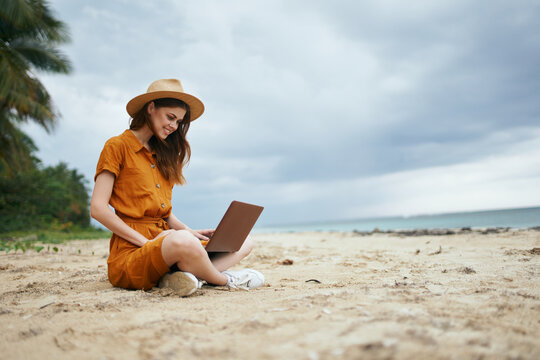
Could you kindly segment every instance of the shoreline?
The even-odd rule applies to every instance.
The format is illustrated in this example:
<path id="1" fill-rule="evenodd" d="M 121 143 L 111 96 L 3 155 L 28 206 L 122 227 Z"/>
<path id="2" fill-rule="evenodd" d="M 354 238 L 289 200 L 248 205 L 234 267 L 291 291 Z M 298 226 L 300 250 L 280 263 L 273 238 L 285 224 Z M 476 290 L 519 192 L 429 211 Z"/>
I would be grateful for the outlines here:
<path id="1" fill-rule="evenodd" d="M 377 234 L 385 234 L 403 236 L 430 236 L 453 235 L 459 235 L 475 233 L 484 235 L 489 234 L 498 234 L 512 232 L 527 232 L 531 231 L 540 232 L 540 226 L 527 227 L 523 228 L 507 227 L 468 227 L 430 228 L 398 229 L 384 230 L 376 228 L 370 231 L 365 231 L 353 229 L 354 230 L 299 230 L 269 231 L 270 229 L 266 228 L 265 231 L 259 232 L 255 232 L 255 235 L 280 234 L 291 234 L 314 233 L 351 233 L 362 236 L 367 236 Z"/>
<path id="2" fill-rule="evenodd" d="M 386 234 L 393 234 L 401 236 L 430 236 L 453 235 L 473 234 L 472 233 L 485 235 L 490 234 L 498 234 L 512 232 L 524 232 L 535 231 L 540 232 L 540 226 L 536 226 L 534 227 L 523 228 L 501 227 L 469 227 L 447 228 L 429 228 L 407 229 L 383 230 L 375 229 L 371 231 L 365 231 L 353 230 L 352 232 L 358 235 L 366 236 L 379 233 Z"/>
<path id="3" fill-rule="evenodd" d="M 436 358 L 539 358 L 540 308 L 540 230 L 521 230 L 482 234 L 477 231 L 450 235 L 432 234 L 419 236 L 389 233 L 374 233 L 368 236 L 351 232 L 317 232 L 258 234 L 253 235 L 258 245 L 241 266 L 257 269 L 265 275 L 267 283 L 264 287 L 250 291 L 231 291 L 222 287 L 205 286 L 193 296 L 180 299 L 166 289 L 135 291 L 113 288 L 107 280 L 106 262 L 109 240 L 76 240 L 58 245 L 58 252 L 0 253 L 0 350 L 7 359 L 71 358 L 152 359 L 160 358 L 207 359 L 271 359 L 285 356 L 302 359 L 346 359 L 369 358 L 401 359 Z"/>

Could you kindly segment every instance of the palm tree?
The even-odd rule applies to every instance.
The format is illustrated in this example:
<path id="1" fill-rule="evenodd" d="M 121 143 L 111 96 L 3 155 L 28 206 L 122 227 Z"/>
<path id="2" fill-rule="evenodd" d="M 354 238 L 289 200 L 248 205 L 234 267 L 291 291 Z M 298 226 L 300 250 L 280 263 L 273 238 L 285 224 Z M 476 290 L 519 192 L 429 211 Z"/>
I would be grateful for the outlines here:
<path id="1" fill-rule="evenodd" d="M 36 122 L 48 132 L 52 130 L 59 115 L 55 109 L 49 94 L 43 85 L 37 78 L 34 71 L 42 71 L 65 74 L 71 72 L 71 63 L 55 46 L 69 41 L 69 35 L 65 24 L 54 18 L 46 0 L 0 0 L 0 173 L 9 174 L 31 168 L 35 162 L 32 157 L 35 147 L 31 139 L 19 129 L 19 124 L 30 121 Z"/>

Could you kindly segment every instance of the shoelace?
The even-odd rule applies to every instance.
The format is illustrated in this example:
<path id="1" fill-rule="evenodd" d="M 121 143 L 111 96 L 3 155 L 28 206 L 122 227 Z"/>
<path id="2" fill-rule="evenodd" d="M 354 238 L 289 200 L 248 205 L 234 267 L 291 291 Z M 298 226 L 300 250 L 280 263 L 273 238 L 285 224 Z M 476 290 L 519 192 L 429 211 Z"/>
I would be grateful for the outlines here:
<path id="1" fill-rule="evenodd" d="M 242 289 L 249 289 L 250 281 L 252 280 L 248 280 L 246 284 L 242 286 L 238 286 L 236 283 L 240 281 L 240 278 L 236 276 L 228 274 L 226 274 L 228 281 L 226 286 L 237 289 L 239 288 Z"/>

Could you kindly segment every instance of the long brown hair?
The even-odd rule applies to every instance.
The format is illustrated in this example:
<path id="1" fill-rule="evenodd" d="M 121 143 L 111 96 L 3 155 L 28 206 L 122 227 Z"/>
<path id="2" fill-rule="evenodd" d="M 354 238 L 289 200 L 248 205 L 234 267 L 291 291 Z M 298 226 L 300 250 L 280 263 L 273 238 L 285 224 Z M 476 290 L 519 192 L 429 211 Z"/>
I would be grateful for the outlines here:
<path id="1" fill-rule="evenodd" d="M 168 135 L 164 141 L 157 135 L 147 110 L 149 103 L 145 104 L 134 116 L 130 124 L 130 130 L 137 130 L 141 128 L 145 125 L 149 127 L 154 135 L 149 139 L 149 145 L 156 155 L 156 165 L 164 177 L 171 182 L 175 184 L 184 184 L 183 168 L 189 161 L 191 154 L 190 144 L 187 140 L 186 135 L 190 125 L 190 113 L 189 106 L 180 100 L 172 98 L 163 98 L 154 100 L 155 108 L 166 107 L 180 107 L 186 110 L 186 114 L 178 126 L 177 130 Z"/>

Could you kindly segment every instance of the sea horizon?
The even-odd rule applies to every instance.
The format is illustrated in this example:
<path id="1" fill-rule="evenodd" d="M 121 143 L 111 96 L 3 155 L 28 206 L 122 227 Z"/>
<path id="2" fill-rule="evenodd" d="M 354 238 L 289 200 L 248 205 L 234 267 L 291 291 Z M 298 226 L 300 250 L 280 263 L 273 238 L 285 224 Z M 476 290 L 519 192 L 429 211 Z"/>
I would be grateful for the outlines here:
<path id="1" fill-rule="evenodd" d="M 388 231 L 400 230 L 429 229 L 484 228 L 511 228 L 522 229 L 540 226 L 540 206 L 533 207 L 513 208 L 488 210 L 455 212 L 406 216 L 392 216 L 324 221 L 320 221 L 300 223 L 291 223 L 255 226 L 253 233 L 284 232 L 319 231 L 371 231 L 375 230 Z"/>

